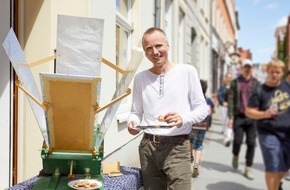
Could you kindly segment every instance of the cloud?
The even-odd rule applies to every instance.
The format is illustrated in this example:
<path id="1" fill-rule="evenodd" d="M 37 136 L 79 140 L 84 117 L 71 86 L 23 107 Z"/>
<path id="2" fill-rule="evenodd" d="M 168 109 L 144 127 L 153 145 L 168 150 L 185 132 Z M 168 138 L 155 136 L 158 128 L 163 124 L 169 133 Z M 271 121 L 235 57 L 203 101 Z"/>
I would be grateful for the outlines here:
<path id="1" fill-rule="evenodd" d="M 262 0 L 253 0 L 252 3 L 252 5 L 256 5 Z"/>
<path id="2" fill-rule="evenodd" d="M 265 54 L 270 55 L 274 52 L 275 48 L 273 45 L 271 46 L 265 47 L 257 49 L 257 53 L 260 54 Z"/>
<path id="3" fill-rule="evenodd" d="M 253 51 L 253 55 L 254 55 L 253 57 L 255 58 L 255 62 L 263 63 L 267 63 L 270 60 L 274 53 L 275 49 L 275 45 L 271 45 L 271 46 L 259 48 L 255 50 L 257 51 Z"/>
<path id="4" fill-rule="evenodd" d="M 279 20 L 278 21 L 275 25 L 277 26 L 275 27 L 284 26 L 288 23 L 287 22 L 288 16 L 284 16 Z"/>
<path id="5" fill-rule="evenodd" d="M 275 23 L 273 23 L 266 28 L 268 28 L 272 30 L 275 30 L 273 32 L 276 30 L 277 27 L 286 26 L 287 22 L 288 16 L 284 16 L 282 17 Z"/>
<path id="6" fill-rule="evenodd" d="M 276 3 L 270 3 L 266 5 L 265 8 L 269 10 L 272 10 L 278 8 L 278 4 Z"/>

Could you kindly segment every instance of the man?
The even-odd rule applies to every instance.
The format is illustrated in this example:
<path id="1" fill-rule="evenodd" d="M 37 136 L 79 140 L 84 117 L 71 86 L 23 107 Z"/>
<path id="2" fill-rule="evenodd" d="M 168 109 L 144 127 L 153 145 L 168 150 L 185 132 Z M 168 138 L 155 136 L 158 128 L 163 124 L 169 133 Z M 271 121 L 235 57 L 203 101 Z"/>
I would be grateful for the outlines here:
<path id="1" fill-rule="evenodd" d="M 139 73 L 135 76 L 133 90 L 133 98 L 131 112 L 128 121 L 128 130 L 130 134 L 135 135 L 139 133 L 138 126 L 142 122 L 146 126 L 143 138 L 140 143 L 139 148 L 139 153 L 144 183 L 144 190 L 191 190 L 190 146 L 189 135 L 193 123 L 201 122 L 209 113 L 208 106 L 203 95 L 196 69 L 192 66 L 184 64 L 174 64 L 169 61 L 168 57 L 169 45 L 165 34 L 160 28 L 150 28 L 143 34 L 142 43 L 146 57 L 152 62 L 153 66 L 149 69 Z"/>
<path id="2" fill-rule="evenodd" d="M 285 64 L 280 60 L 273 60 L 268 64 L 267 73 L 268 75 L 267 80 L 250 98 L 248 106 L 246 110 L 246 115 L 257 120 L 258 137 L 263 157 L 265 168 L 265 178 L 268 190 L 282 190 L 281 186 L 283 177 L 290 168 L 290 117 L 290 84 L 282 80 L 283 75 L 285 68 Z"/>
<path id="3" fill-rule="evenodd" d="M 249 98 L 253 92 L 259 85 L 258 80 L 252 76 L 252 63 L 249 59 L 245 59 L 242 63 L 241 74 L 235 79 L 231 83 L 229 93 L 228 102 L 228 106 L 229 128 L 233 128 L 234 134 L 233 144 L 232 151 L 233 155 L 232 164 L 233 168 L 237 169 L 238 165 L 240 149 L 243 141 L 244 134 L 245 132 L 247 148 L 246 152 L 246 164 L 244 172 L 245 177 L 249 179 L 253 180 L 254 178 L 251 168 L 253 161 L 255 149 L 256 133 L 256 128 L 254 124 L 254 120 L 248 118 L 245 114 L 245 110 L 247 106 Z"/>

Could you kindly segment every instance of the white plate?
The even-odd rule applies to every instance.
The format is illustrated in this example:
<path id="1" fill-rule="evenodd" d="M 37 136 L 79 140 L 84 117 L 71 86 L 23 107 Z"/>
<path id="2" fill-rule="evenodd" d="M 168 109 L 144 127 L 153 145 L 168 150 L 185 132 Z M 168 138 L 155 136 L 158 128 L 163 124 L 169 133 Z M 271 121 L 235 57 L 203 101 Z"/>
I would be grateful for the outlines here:
<path id="1" fill-rule="evenodd" d="M 87 190 L 91 190 L 96 189 L 102 187 L 102 183 L 100 181 L 91 179 L 81 179 L 77 180 L 71 181 L 68 183 L 68 187 L 69 186 L 74 189 L 79 190 L 85 190 L 83 189 Z M 95 183 L 98 185 L 95 187 L 91 187 L 87 188 L 83 187 L 74 187 L 75 184 L 80 182 L 84 182 L 82 181 L 86 181 L 90 183 Z"/>

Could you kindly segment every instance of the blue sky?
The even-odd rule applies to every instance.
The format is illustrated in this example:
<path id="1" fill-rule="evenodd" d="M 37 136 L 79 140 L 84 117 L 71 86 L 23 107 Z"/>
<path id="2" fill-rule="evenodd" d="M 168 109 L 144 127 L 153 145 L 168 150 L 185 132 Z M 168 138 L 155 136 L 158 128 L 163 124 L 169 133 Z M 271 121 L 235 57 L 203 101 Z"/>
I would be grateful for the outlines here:
<path id="1" fill-rule="evenodd" d="M 275 48 L 275 29 L 277 26 L 286 25 L 287 21 L 287 18 L 290 13 L 290 0 L 235 0 L 236 8 L 238 12 L 239 18 L 240 29 L 238 33 L 238 47 L 242 47 L 244 49 L 248 49 L 252 52 L 253 58 L 253 62 L 258 63 L 266 63 L 270 60 Z"/>

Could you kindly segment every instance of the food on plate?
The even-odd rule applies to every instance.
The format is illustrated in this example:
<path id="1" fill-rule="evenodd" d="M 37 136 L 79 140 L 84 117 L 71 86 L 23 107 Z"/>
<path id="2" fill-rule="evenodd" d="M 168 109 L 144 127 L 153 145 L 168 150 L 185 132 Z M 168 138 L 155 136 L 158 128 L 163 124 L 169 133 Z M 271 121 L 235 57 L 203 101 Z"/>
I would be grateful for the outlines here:
<path id="1" fill-rule="evenodd" d="M 164 122 L 165 120 L 163 115 L 159 115 L 158 118 L 159 123 L 160 122 Z"/>
<path id="2" fill-rule="evenodd" d="M 85 188 L 83 189 L 90 188 L 97 188 L 98 186 L 99 185 L 95 182 L 85 181 L 85 180 L 83 181 L 79 181 L 74 184 L 73 187 L 78 188 Z"/>

